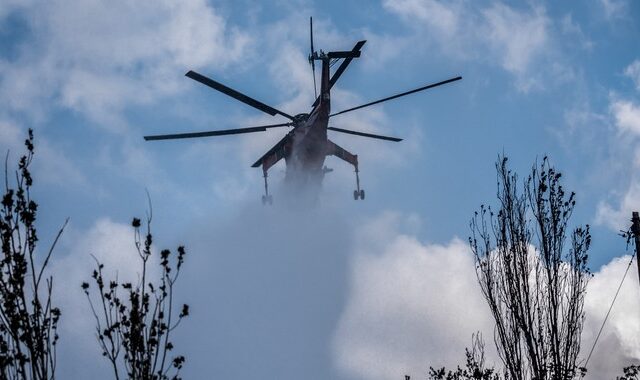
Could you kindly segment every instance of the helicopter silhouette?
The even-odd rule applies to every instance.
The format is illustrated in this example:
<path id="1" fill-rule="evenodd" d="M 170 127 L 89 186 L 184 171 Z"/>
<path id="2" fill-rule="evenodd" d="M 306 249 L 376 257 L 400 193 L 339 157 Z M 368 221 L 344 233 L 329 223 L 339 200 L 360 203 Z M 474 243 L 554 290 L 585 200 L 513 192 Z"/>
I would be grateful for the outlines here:
<path id="1" fill-rule="evenodd" d="M 259 132 L 272 128 L 289 127 L 293 128 L 281 140 L 254 163 L 252 167 L 262 167 L 265 193 L 262 197 L 262 204 L 273 204 L 273 198 L 269 191 L 267 178 L 269 169 L 284 158 L 286 165 L 285 181 L 309 184 L 320 184 L 325 174 L 333 170 L 323 166 L 326 156 L 334 156 L 354 166 L 356 178 L 356 189 L 353 193 L 354 200 L 364 200 L 365 192 L 360 186 L 358 156 L 337 145 L 328 138 L 328 130 L 342 133 L 394 142 L 402 141 L 401 138 L 380 135 L 329 126 L 329 119 L 333 117 L 456 81 L 463 78 L 459 76 L 423 86 L 341 111 L 332 113 L 330 107 L 331 89 L 350 64 L 353 59 L 359 57 L 366 40 L 358 41 L 351 51 L 337 51 L 327 52 L 314 50 L 313 37 L 313 21 L 310 17 L 310 53 L 308 59 L 312 69 L 315 92 L 316 86 L 315 61 L 321 61 L 320 94 L 316 98 L 309 113 L 300 113 L 293 116 L 259 101 L 194 71 L 186 72 L 186 76 L 248 105 L 272 116 L 280 115 L 290 121 L 280 123 L 233 129 L 198 132 L 144 136 L 145 140 L 162 140 L 207 137 Z M 341 64 L 331 76 L 330 68 L 340 60 Z"/>

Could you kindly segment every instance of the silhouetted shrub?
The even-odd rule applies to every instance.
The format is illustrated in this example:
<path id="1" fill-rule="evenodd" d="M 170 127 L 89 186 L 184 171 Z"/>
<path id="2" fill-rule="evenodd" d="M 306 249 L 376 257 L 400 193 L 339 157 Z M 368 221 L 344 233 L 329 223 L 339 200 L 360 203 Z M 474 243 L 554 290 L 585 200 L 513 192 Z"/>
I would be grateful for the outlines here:
<path id="1" fill-rule="evenodd" d="M 430 368 L 428 379 L 433 380 L 499 380 L 500 376 L 496 372 L 494 368 L 485 368 L 484 343 L 480 334 L 478 333 L 473 335 L 473 342 L 471 350 L 467 348 L 465 349 L 466 361 L 465 369 L 458 366 L 455 371 L 448 371 L 443 367 L 439 369 Z"/>
<path id="2" fill-rule="evenodd" d="M 616 377 L 616 380 L 636 380 L 640 379 L 640 365 L 630 365 L 632 366 L 625 367 L 623 370 L 623 376 L 620 376 Z"/>
<path id="3" fill-rule="evenodd" d="M 35 226 L 38 205 L 31 197 L 32 177 L 29 169 L 34 155 L 34 144 L 33 133 L 30 129 L 25 144 L 27 152 L 20 158 L 14 184 L 9 180 L 8 165 L 8 154 L 5 163 L 5 188 L 0 211 L 0 237 L 2 248 L 2 256 L 0 260 L 0 378 L 5 379 L 54 379 L 56 367 L 56 344 L 58 340 L 57 327 L 61 312 L 52 302 L 53 278 L 44 274 L 56 244 L 64 229 L 66 221 L 53 242 L 40 265 L 36 252 L 36 247 L 39 240 Z"/>
<path id="4" fill-rule="evenodd" d="M 506 368 L 506 373 L 513 379 L 571 379 L 584 376 L 586 369 L 577 366 L 584 318 L 583 306 L 587 283 L 591 275 L 587 266 L 588 252 L 591 241 L 589 226 L 569 229 L 568 223 L 575 205 L 575 193 L 566 193 L 561 183 L 561 174 L 551 167 L 545 157 L 539 167 L 534 166 L 519 191 L 518 176 L 507 167 L 507 157 L 502 157 L 496 162 L 499 206 L 496 214 L 491 207 L 481 206 L 471 222 L 472 236 L 469 241 L 476 260 L 476 271 L 481 289 L 496 323 L 495 338 L 498 353 Z"/>
<path id="5" fill-rule="evenodd" d="M 96 294 L 92 295 L 89 283 L 85 282 L 82 286 L 95 317 L 97 338 L 103 355 L 111 364 L 116 379 L 123 377 L 138 380 L 153 380 L 180 379 L 179 373 L 185 361 L 185 357 L 181 355 L 170 355 L 174 347 L 171 341 L 171 333 L 190 312 L 187 304 L 182 305 L 179 314 L 175 316 L 174 286 L 178 278 L 185 256 L 185 249 L 181 245 L 177 250 L 177 254 L 165 249 L 160 252 L 160 277 L 155 283 L 149 280 L 148 266 L 152 251 L 152 235 L 150 231 L 151 216 L 148 216 L 144 237 L 140 233 L 141 223 L 140 219 L 134 218 L 132 224 L 135 234 L 135 244 L 140 262 L 140 276 L 139 283 L 119 282 L 118 278 L 110 280 L 104 278 L 104 265 L 96 259 L 97 266 L 91 276 L 96 286 Z"/>

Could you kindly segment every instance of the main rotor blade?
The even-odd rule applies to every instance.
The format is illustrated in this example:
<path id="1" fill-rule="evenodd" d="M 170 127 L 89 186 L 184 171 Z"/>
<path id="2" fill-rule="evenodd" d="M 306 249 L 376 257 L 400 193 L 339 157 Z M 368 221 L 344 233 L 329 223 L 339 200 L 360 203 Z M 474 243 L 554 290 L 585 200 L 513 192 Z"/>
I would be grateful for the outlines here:
<path id="1" fill-rule="evenodd" d="M 279 114 L 291 120 L 295 120 L 293 117 L 281 111 L 267 105 L 250 97 L 228 87 L 216 81 L 194 71 L 188 71 L 185 75 L 190 78 L 208 86 L 240 101 L 272 116 Z"/>
<path id="2" fill-rule="evenodd" d="M 216 136 L 258 132 L 265 131 L 270 128 L 289 126 L 292 124 L 290 123 L 280 123 L 282 124 L 277 124 L 243 128 L 211 131 L 187 133 L 173 134 L 159 135 L 143 136 L 146 141 L 158 140 L 177 139 L 192 138 Z"/>
<path id="3" fill-rule="evenodd" d="M 397 142 L 404 140 L 400 138 L 386 136 L 367 133 L 349 130 L 333 127 L 328 127 L 327 129 L 344 133 L 349 134 L 367 137 L 373 138 L 390 141 Z"/>
<path id="4" fill-rule="evenodd" d="M 349 112 L 377 104 L 404 96 L 435 87 L 456 81 L 463 78 L 459 75 L 458 77 L 452 78 L 447 80 L 432 84 L 421 87 L 416 89 L 405 92 L 381 99 L 368 103 L 355 107 L 338 112 L 330 115 L 330 117 Z"/>
<path id="5" fill-rule="evenodd" d="M 353 57 L 347 57 L 341 64 L 338 68 L 333 75 L 330 80 L 329 89 L 333 86 L 342 74 L 353 59 Z M 366 39 L 361 41 L 358 41 L 354 47 L 351 52 L 355 54 L 355 53 L 359 53 L 362 47 L 366 43 Z"/>
<path id="6" fill-rule="evenodd" d="M 340 77 L 350 63 L 353 59 L 353 57 L 349 57 L 344 59 L 344 60 L 338 68 L 330 79 L 329 84 L 329 88 L 330 90 Z M 360 52 L 361 48 L 366 43 L 366 39 L 361 41 L 357 42 L 351 52 L 354 53 Z M 319 97 L 316 97 L 316 99 L 312 106 L 313 107 L 317 106 L 319 102 Z"/>

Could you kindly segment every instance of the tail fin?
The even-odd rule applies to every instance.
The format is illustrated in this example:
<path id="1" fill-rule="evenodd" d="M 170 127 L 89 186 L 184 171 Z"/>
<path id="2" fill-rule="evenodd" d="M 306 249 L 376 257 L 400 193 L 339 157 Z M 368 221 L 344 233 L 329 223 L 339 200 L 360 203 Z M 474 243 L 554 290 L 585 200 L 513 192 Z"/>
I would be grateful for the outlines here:
<path id="1" fill-rule="evenodd" d="M 366 42 L 366 40 L 362 40 L 357 43 L 351 51 L 346 53 L 350 53 L 348 57 L 344 59 L 344 60 L 332 76 L 329 81 L 328 88 L 331 89 L 349 65 L 353 58 L 360 56 L 360 51 Z M 315 107 L 319 104 L 320 98 L 316 96 L 316 99 L 312 106 Z M 334 52 L 328 54 L 342 53 L 346 52 Z"/>
<path id="2" fill-rule="evenodd" d="M 330 59 L 351 58 L 356 58 L 360 57 L 361 53 L 360 51 L 337 51 L 333 52 L 328 52 L 326 56 Z"/>

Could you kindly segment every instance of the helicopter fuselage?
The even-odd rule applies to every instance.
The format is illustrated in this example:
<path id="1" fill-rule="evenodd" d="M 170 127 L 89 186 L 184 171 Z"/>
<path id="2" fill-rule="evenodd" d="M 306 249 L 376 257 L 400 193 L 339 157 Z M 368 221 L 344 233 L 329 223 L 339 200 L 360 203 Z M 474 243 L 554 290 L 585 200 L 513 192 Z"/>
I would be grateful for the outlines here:
<path id="1" fill-rule="evenodd" d="M 320 100 L 310 114 L 300 114 L 295 116 L 294 129 L 289 133 L 290 137 L 286 145 L 284 158 L 286 163 L 286 181 L 304 183 L 315 180 L 321 180 L 324 175 L 323 165 L 326 157 L 329 152 L 327 148 L 327 129 L 329 120 L 330 108 L 329 69 L 329 59 L 324 59 L 322 63 L 321 92 Z"/>
<path id="2" fill-rule="evenodd" d="M 331 155 L 352 165 L 355 169 L 356 189 L 353 193 L 355 199 L 364 199 L 364 191 L 360 187 L 358 163 L 358 156 L 337 145 L 327 137 L 328 130 L 335 132 L 376 139 L 396 142 L 403 141 L 400 138 L 329 126 L 329 118 L 357 110 L 462 79 L 460 76 L 410 90 L 331 114 L 331 98 L 330 91 L 354 58 L 360 57 L 360 52 L 366 41 L 358 41 L 350 51 L 316 52 L 313 47 L 313 36 L 312 19 L 310 19 L 310 31 L 311 53 L 309 57 L 314 79 L 314 92 L 316 87 L 315 62 L 322 61 L 320 94 L 313 103 L 311 112 L 298 114 L 294 116 L 273 107 L 201 74 L 191 70 L 184 75 L 271 116 L 281 115 L 290 121 L 273 124 L 249 127 L 197 132 L 178 133 L 144 136 L 144 140 L 167 140 L 241 134 L 247 133 L 262 132 L 272 128 L 293 127 L 283 138 L 251 165 L 255 168 L 261 167 L 263 172 L 265 192 L 262 198 L 263 203 L 272 203 L 272 198 L 269 193 L 267 177 L 269 169 L 284 158 L 286 165 L 285 182 L 295 183 L 317 189 L 326 173 L 332 171 L 324 166 L 325 158 Z M 343 61 L 330 76 L 330 67 L 339 60 Z M 293 186 L 290 188 L 301 189 Z"/>

